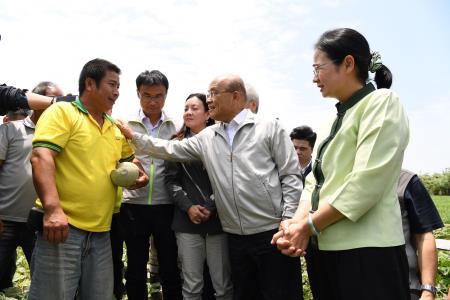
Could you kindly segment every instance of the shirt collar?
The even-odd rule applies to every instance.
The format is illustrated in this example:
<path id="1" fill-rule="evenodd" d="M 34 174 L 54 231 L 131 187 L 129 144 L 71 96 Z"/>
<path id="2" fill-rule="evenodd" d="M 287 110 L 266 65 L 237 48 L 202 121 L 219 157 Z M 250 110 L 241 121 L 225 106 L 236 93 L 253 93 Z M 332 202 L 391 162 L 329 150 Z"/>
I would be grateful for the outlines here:
<path id="1" fill-rule="evenodd" d="M 232 119 L 230 123 L 224 123 L 225 127 L 231 125 L 235 125 L 233 126 L 237 127 L 242 124 L 245 120 L 248 112 L 248 109 L 243 109 Z"/>
<path id="2" fill-rule="evenodd" d="M 80 96 L 77 96 L 75 101 L 71 102 L 72 104 L 73 105 L 79 109 L 82 112 L 86 114 L 89 114 L 88 110 L 86 108 L 79 97 Z M 115 120 L 109 115 L 105 113 L 103 113 L 103 117 L 108 120 L 112 123 L 114 124 L 115 122 Z"/>
<path id="3" fill-rule="evenodd" d="M 151 120 L 146 116 L 142 110 L 143 109 L 139 109 L 138 116 L 140 121 L 143 123 L 144 120 L 147 119 L 148 119 L 149 122 Z M 162 112 L 161 110 L 161 116 L 156 125 L 152 127 L 156 127 L 158 126 L 163 122 L 165 121 L 166 117 L 163 110 Z"/>
<path id="4" fill-rule="evenodd" d="M 27 117 L 23 120 L 23 124 L 27 127 L 30 128 L 35 129 L 35 125 L 34 123 L 29 116 Z"/>
<path id="5" fill-rule="evenodd" d="M 307 169 L 311 166 L 312 162 L 312 160 L 310 160 L 310 162 L 303 168 L 301 168 L 302 174 L 304 174 Z"/>
<path id="6" fill-rule="evenodd" d="M 338 113 L 345 113 L 345 112 L 356 104 L 367 95 L 375 90 L 375 88 L 372 83 L 368 83 L 360 89 L 353 94 L 348 100 L 342 103 L 340 102 L 336 104 L 336 106 Z"/>

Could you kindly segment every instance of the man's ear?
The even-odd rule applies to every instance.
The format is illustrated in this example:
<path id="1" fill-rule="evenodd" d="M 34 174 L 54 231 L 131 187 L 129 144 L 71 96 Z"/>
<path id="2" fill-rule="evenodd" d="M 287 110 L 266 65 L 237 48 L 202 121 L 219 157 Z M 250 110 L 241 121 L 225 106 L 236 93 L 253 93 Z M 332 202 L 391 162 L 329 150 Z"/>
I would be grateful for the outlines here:
<path id="1" fill-rule="evenodd" d="M 94 79 L 90 78 L 86 78 L 85 81 L 86 90 L 90 92 L 94 90 L 95 87 L 96 89 L 96 83 Z"/>

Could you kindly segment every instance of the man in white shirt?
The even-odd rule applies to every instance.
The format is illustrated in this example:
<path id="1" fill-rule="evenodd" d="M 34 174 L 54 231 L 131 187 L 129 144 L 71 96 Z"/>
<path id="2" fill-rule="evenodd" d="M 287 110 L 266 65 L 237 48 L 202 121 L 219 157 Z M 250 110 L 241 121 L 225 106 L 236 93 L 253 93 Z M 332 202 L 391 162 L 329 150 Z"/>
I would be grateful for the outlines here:
<path id="1" fill-rule="evenodd" d="M 297 154 L 301 168 L 303 185 L 305 184 L 305 179 L 307 175 L 311 172 L 312 168 L 312 154 L 317 136 L 317 134 L 308 126 L 305 125 L 294 128 L 290 135 L 293 144 Z"/>

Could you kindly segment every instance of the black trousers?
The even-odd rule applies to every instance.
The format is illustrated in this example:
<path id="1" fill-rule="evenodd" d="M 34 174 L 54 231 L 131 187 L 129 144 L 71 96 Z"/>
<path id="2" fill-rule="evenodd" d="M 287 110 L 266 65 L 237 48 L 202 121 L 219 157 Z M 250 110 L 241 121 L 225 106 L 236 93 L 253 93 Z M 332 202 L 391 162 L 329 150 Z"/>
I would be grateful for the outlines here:
<path id="1" fill-rule="evenodd" d="M 276 229 L 251 235 L 242 235 L 228 234 L 230 255 L 230 260 L 232 272 L 232 279 L 234 287 L 234 300 L 282 300 L 296 300 L 303 299 L 302 288 L 300 259 L 284 256 L 275 246 L 270 244 L 273 234 L 278 231 Z"/>
<path id="2" fill-rule="evenodd" d="M 308 268 L 308 274 L 310 281 L 311 289 L 315 300 L 377 300 L 381 299 L 386 300 L 410 300 L 408 269 L 408 264 L 404 246 L 397 247 L 381 247 L 377 248 L 373 247 L 336 251 L 328 251 L 309 249 L 306 259 Z"/>
<path id="3" fill-rule="evenodd" d="M 12 281 L 16 268 L 16 249 L 20 246 L 24 253 L 28 263 L 30 266 L 32 253 L 34 248 L 36 238 L 35 233 L 29 229 L 26 222 L 19 222 L 3 220 L 3 231 L 0 235 L 0 290 L 7 288 L 12 286 Z"/>
<path id="4" fill-rule="evenodd" d="M 115 213 L 112 217 L 110 236 L 112 253 L 114 282 L 114 296 L 120 300 L 123 296 L 125 292 L 125 287 L 123 283 L 123 263 L 122 259 L 123 253 L 123 248 L 124 238 L 123 229 L 120 221 L 120 217 L 119 213 Z"/>
<path id="5" fill-rule="evenodd" d="M 124 230 L 127 253 L 128 264 L 125 274 L 127 295 L 130 300 L 148 300 L 147 279 L 147 264 L 149 257 L 150 236 L 153 236 L 155 243 L 159 265 L 159 271 L 163 293 L 164 300 L 175 300 L 182 299 L 180 273 L 177 263 L 177 258 L 178 254 L 176 240 L 174 233 L 171 228 L 174 206 L 172 205 L 140 205 L 123 203 L 121 209 L 121 222 Z"/>

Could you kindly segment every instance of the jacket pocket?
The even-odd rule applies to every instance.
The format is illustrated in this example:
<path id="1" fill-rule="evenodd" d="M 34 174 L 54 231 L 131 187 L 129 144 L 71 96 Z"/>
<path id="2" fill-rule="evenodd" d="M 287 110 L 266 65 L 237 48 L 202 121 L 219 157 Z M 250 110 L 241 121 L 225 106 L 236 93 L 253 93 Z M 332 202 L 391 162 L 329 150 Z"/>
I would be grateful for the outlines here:
<path id="1" fill-rule="evenodd" d="M 273 200 L 270 192 L 269 179 L 265 178 L 263 178 L 257 174 L 255 174 L 255 176 L 258 180 L 258 185 L 260 186 L 260 190 L 263 193 L 267 203 L 271 209 L 274 216 L 279 217 L 280 213 L 277 208 L 274 202 L 274 198 Z"/>

